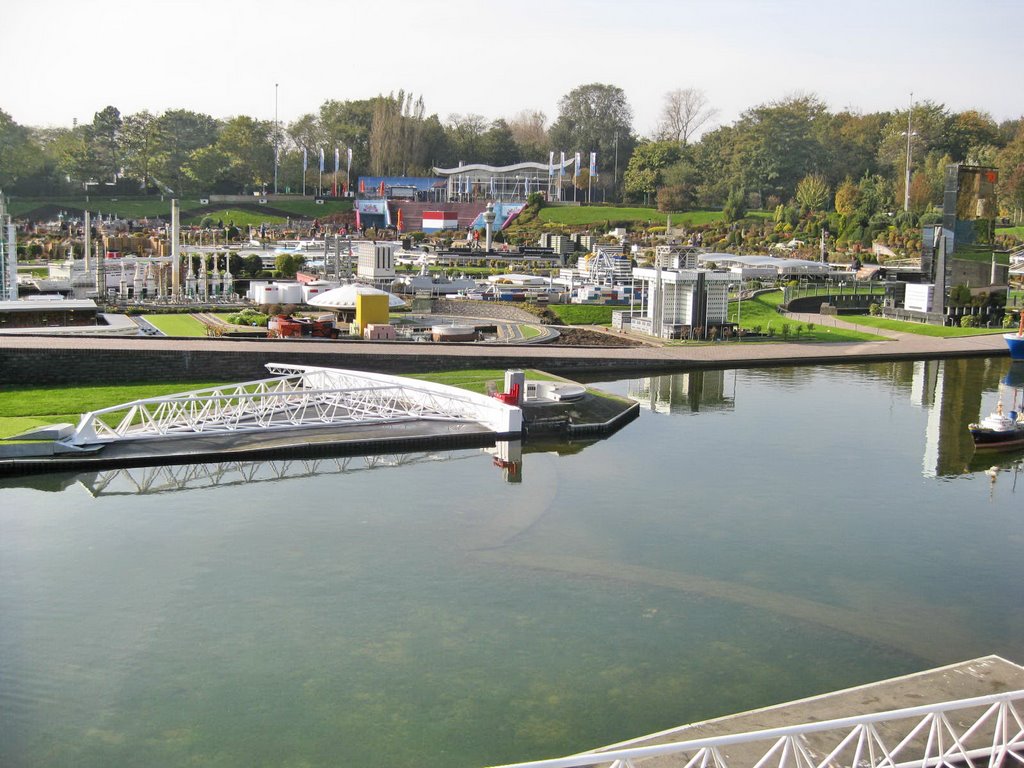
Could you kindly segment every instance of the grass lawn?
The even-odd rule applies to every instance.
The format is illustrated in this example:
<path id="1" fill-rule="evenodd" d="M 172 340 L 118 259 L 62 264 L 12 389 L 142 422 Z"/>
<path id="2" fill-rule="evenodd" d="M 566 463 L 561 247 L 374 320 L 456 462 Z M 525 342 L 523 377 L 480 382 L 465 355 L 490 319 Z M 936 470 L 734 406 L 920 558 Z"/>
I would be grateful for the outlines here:
<path id="1" fill-rule="evenodd" d="M 612 312 L 628 310 L 629 305 L 597 305 L 575 304 L 551 304 L 548 308 L 557 315 L 561 324 L 568 325 L 610 325 L 612 320 Z"/>
<path id="2" fill-rule="evenodd" d="M 54 423 L 77 423 L 81 414 L 142 398 L 164 395 L 216 386 L 216 383 L 164 383 L 129 384 L 109 386 L 53 387 L 24 387 L 0 386 L 0 437 L 8 437 L 34 427 Z"/>
<path id="3" fill-rule="evenodd" d="M 783 299 L 783 294 L 781 290 L 763 294 L 742 302 L 741 319 L 741 327 L 747 330 L 754 330 L 759 327 L 761 333 L 775 332 L 776 340 L 782 340 L 783 324 L 788 324 L 791 334 L 788 340 L 796 340 L 798 327 L 803 324 L 804 328 L 797 338 L 802 340 L 842 342 L 849 341 L 884 340 L 885 337 L 843 328 L 815 325 L 814 330 L 808 331 L 805 324 L 777 313 L 777 308 Z M 731 302 L 729 308 L 729 319 L 734 322 L 737 318 L 737 303 Z"/>
<path id="4" fill-rule="evenodd" d="M 1007 329 L 969 328 L 938 326 L 920 323 L 900 321 L 868 315 L 843 316 L 841 319 L 859 325 L 882 329 L 934 337 L 959 337 L 985 335 L 996 333 L 1005 333 Z"/>
<path id="5" fill-rule="evenodd" d="M 419 374 L 402 374 L 410 378 L 425 380 L 456 387 L 482 394 L 486 394 L 488 382 L 493 383 L 499 391 L 503 388 L 504 382 L 505 369 L 471 369 L 456 371 Z M 528 369 L 526 372 L 527 378 L 537 380 L 559 380 L 559 378 L 536 370 Z"/>
<path id="6" fill-rule="evenodd" d="M 14 199 L 9 206 L 9 212 L 16 217 L 38 208 L 46 206 L 55 206 L 77 215 L 86 207 L 93 213 L 112 214 L 122 217 L 141 218 L 162 216 L 166 218 L 170 216 L 170 198 L 151 197 L 133 199 L 129 198 L 107 199 L 93 198 L 86 202 L 84 198 L 42 198 L 30 200 Z M 200 207 L 199 200 L 181 200 L 180 205 L 183 214 L 192 209 Z"/>
<path id="7" fill-rule="evenodd" d="M 536 326 L 519 324 L 518 328 L 524 339 L 534 338 L 542 334 L 541 332 Z"/>
<path id="8" fill-rule="evenodd" d="M 650 221 L 652 225 L 665 225 L 667 216 L 671 215 L 673 224 L 690 226 L 707 224 L 720 220 L 722 215 L 720 211 L 695 211 L 667 214 L 654 208 L 590 206 L 556 206 L 542 208 L 538 217 L 541 222 L 571 225 L 581 225 L 619 221 L 642 222 Z"/>
<path id="9" fill-rule="evenodd" d="M 182 223 L 186 225 L 199 225 L 203 219 L 209 217 L 215 221 L 222 220 L 226 227 L 233 223 L 237 227 L 258 226 L 263 223 L 270 225 L 286 225 L 287 218 L 270 214 L 234 208 L 224 208 L 216 211 L 197 214 L 184 218 Z"/>
<path id="10" fill-rule="evenodd" d="M 1024 239 L 1024 225 L 1011 227 L 997 227 L 996 232 L 997 235 L 1012 235 L 1019 238 Z"/>
<path id="11" fill-rule="evenodd" d="M 189 337 L 203 337 L 207 335 L 205 325 L 189 315 L 185 314 L 158 314 L 154 315 L 146 315 L 142 317 L 168 336 Z"/>

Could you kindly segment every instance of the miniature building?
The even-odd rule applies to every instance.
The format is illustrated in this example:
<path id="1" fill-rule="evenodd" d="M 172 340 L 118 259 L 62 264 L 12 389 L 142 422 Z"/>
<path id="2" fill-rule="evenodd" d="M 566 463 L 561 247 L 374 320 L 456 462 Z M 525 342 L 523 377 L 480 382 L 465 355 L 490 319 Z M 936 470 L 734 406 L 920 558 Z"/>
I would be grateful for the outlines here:
<path id="1" fill-rule="evenodd" d="M 357 258 L 357 273 L 359 278 L 375 283 L 391 283 L 395 278 L 395 252 L 401 247 L 401 243 L 393 241 L 358 241 L 353 244 L 353 250 Z"/>
<path id="2" fill-rule="evenodd" d="M 728 321 L 728 287 L 733 278 L 727 273 L 704 270 L 668 270 L 656 268 L 634 268 L 633 277 L 642 283 L 647 299 L 640 315 L 631 316 L 631 329 L 661 338 L 690 338 L 698 329 L 705 335 L 708 328 L 725 325 Z"/>
<path id="3" fill-rule="evenodd" d="M 359 329 L 368 329 L 370 325 L 387 325 L 389 321 L 389 294 L 358 294 L 356 298 L 355 326 Z"/>

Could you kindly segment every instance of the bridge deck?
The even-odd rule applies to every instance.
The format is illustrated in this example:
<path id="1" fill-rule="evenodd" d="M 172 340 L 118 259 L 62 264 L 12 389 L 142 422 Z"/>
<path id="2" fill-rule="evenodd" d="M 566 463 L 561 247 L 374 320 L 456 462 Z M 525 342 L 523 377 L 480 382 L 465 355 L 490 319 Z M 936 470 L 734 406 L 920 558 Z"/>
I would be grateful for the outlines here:
<path id="1" fill-rule="evenodd" d="M 1024 689 L 1024 667 L 993 655 L 800 700 L 679 727 L 593 750 L 599 752 L 710 738 L 864 715 Z M 763 753 L 763 743 L 731 745 L 728 749 L 731 765 L 754 765 Z M 679 753 L 643 760 L 644 768 L 681 768 L 692 755 Z"/>

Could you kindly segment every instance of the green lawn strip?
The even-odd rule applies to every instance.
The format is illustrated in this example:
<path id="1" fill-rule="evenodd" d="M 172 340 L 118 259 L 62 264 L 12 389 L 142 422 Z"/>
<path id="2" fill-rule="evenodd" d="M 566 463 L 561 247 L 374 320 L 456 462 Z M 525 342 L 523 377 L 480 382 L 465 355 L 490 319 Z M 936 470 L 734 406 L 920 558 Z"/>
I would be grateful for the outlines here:
<path id="1" fill-rule="evenodd" d="M 524 339 L 533 338 L 541 335 L 541 331 L 534 326 L 520 324 L 518 327 L 520 332 Z"/>
<path id="2" fill-rule="evenodd" d="M 207 218 L 211 218 L 216 221 L 223 221 L 225 226 L 232 225 L 239 227 L 258 226 L 265 223 L 269 225 L 282 225 L 286 224 L 287 219 L 278 215 L 234 208 L 227 208 L 195 215 L 183 219 L 183 224 L 190 225 L 197 225 Z"/>
<path id="3" fill-rule="evenodd" d="M 619 221 L 634 222 L 649 222 L 653 225 L 664 226 L 669 215 L 674 226 L 684 225 L 693 226 L 709 224 L 720 220 L 722 216 L 721 211 L 694 211 L 671 213 L 662 212 L 654 208 L 632 207 L 587 206 L 554 206 L 541 209 L 538 217 L 541 222 L 570 225 L 580 225 Z"/>
<path id="4" fill-rule="evenodd" d="M 629 305 L 552 304 L 548 307 L 558 318 L 560 323 L 566 325 L 610 325 L 612 321 L 612 312 L 617 311 L 629 311 Z"/>
<path id="5" fill-rule="evenodd" d="M 845 328 L 824 326 L 815 323 L 813 330 L 808 330 L 806 323 L 779 313 L 777 309 L 783 298 L 782 290 L 768 293 L 761 294 L 742 302 L 742 309 L 740 313 L 741 327 L 749 331 L 760 329 L 760 333 L 769 334 L 774 331 L 774 340 L 800 340 L 838 342 L 857 341 L 886 341 L 886 337 Z M 729 320 L 735 322 L 737 319 L 737 304 L 731 301 L 729 308 Z M 789 324 L 789 338 L 783 336 L 783 324 Z M 803 330 L 798 334 L 799 326 L 803 326 Z"/>
<path id="6" fill-rule="evenodd" d="M 0 437 L 9 437 L 33 427 L 55 423 L 77 423 L 81 414 L 114 406 L 135 400 L 218 386 L 217 383 L 174 382 L 170 383 L 142 383 L 107 386 L 51 387 L 22 387 L 0 386 Z"/>
<path id="7" fill-rule="evenodd" d="M 985 335 L 997 333 L 1004 333 L 1006 329 L 972 328 L 966 328 L 954 326 L 940 326 L 921 323 L 909 322 L 868 315 L 842 316 L 840 319 L 850 323 L 882 329 L 934 337 L 959 337 Z"/>
<path id="8" fill-rule="evenodd" d="M 996 232 L 997 235 L 1012 235 L 1022 239 L 1024 239 L 1024 225 L 1019 226 L 1009 227 L 997 227 Z"/>
<path id="9" fill-rule="evenodd" d="M 183 337 L 203 337 L 207 335 L 205 326 L 199 321 L 187 314 L 158 314 L 154 315 L 144 315 L 143 318 L 168 336 Z"/>

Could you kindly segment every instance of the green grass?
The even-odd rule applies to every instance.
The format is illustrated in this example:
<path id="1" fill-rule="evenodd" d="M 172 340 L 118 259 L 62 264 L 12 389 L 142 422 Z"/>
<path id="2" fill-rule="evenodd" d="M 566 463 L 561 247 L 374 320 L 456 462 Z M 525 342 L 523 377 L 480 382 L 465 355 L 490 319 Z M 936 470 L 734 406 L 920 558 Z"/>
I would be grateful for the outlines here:
<path id="1" fill-rule="evenodd" d="M 836 342 L 885 340 L 885 337 L 844 328 L 823 326 L 816 323 L 813 331 L 808 331 L 805 324 L 778 313 L 777 309 L 783 298 L 782 290 L 758 295 L 742 302 L 742 309 L 740 313 L 741 327 L 747 330 L 752 330 L 758 325 L 762 334 L 769 333 L 770 329 L 775 330 L 775 340 L 783 340 L 782 329 L 784 323 L 788 323 L 791 334 L 788 340 L 795 340 L 798 325 L 804 325 L 804 331 L 799 335 L 799 339 L 804 340 Z M 729 308 L 729 321 L 737 321 L 737 303 L 731 302 Z"/>
<path id="2" fill-rule="evenodd" d="M 524 339 L 534 338 L 541 335 L 541 331 L 533 325 L 521 325 L 518 326 L 520 332 Z"/>
<path id="3" fill-rule="evenodd" d="M 142 317 L 168 336 L 187 337 L 203 337 L 207 335 L 205 325 L 189 315 L 183 314 L 161 314 L 156 315 L 146 315 Z"/>
<path id="4" fill-rule="evenodd" d="M 9 205 L 9 212 L 17 218 L 44 206 L 54 206 L 77 214 L 87 206 L 91 212 L 132 218 L 161 217 L 168 218 L 170 214 L 170 198 L 165 196 L 164 201 L 157 197 L 108 199 L 92 197 L 87 203 L 83 197 L 57 198 L 13 199 Z M 269 201 L 266 207 L 302 218 L 315 218 L 352 210 L 352 200 L 327 201 L 318 206 L 312 198 L 298 198 L 293 200 Z M 226 223 L 234 214 L 236 226 L 246 224 L 229 203 L 219 207 L 204 206 L 197 197 L 180 200 L 183 222 L 199 221 L 203 215 L 208 215 L 216 219 L 223 218 Z M 264 214 L 256 222 L 278 223 L 274 217 Z M 205 214 L 189 215 L 201 208 L 208 210 Z M 258 198 L 253 197 L 252 204 L 258 204 Z M 284 217 L 280 217 L 280 223 L 285 223 Z M 246 215 L 258 215 L 247 211 Z"/>
<path id="5" fill-rule="evenodd" d="M 590 206 L 557 206 L 542 208 L 538 217 L 541 222 L 570 225 L 580 225 L 619 221 L 640 222 L 650 221 L 652 225 L 665 226 L 666 216 L 671 215 L 673 226 L 683 225 L 692 226 L 712 223 L 720 220 L 722 215 L 720 211 L 695 211 L 667 214 L 654 208 Z"/>
<path id="6" fill-rule="evenodd" d="M 996 333 L 1004 333 L 1006 329 L 968 328 L 941 326 L 895 320 L 868 315 L 844 316 L 845 321 L 860 325 L 881 329 L 933 337 L 959 337 L 985 335 Z"/>
<path id="7" fill-rule="evenodd" d="M 1024 239 L 1024 225 L 1019 226 L 1009 227 L 997 227 L 996 232 L 997 235 L 1011 235 L 1019 238 Z"/>
<path id="8" fill-rule="evenodd" d="M 109 407 L 133 400 L 216 386 L 217 383 L 176 382 L 172 383 L 152 383 L 109 386 L 55 387 L 24 387 L 0 386 L 0 437 L 9 437 L 34 427 L 55 423 L 77 423 L 82 413 Z"/>
<path id="9" fill-rule="evenodd" d="M 250 226 L 257 227 L 263 223 L 270 225 L 285 225 L 287 220 L 285 217 L 259 212 L 227 207 L 211 212 L 198 213 L 184 218 L 182 224 L 191 225 L 198 225 L 206 218 L 210 218 L 216 221 L 223 221 L 225 226 L 233 224 L 237 227 L 246 227 Z"/>
<path id="10" fill-rule="evenodd" d="M 420 374 L 402 374 L 410 378 L 424 380 L 456 387 L 482 394 L 486 394 L 488 383 L 493 383 L 499 391 L 503 388 L 505 369 L 471 369 L 465 370 Z M 538 380 L 560 380 L 556 377 L 532 369 L 526 371 L 527 378 Z"/>
<path id="11" fill-rule="evenodd" d="M 559 319 L 560 324 L 569 325 L 610 325 L 612 321 L 612 312 L 629 310 L 629 305 L 553 304 L 548 307 Z"/>

